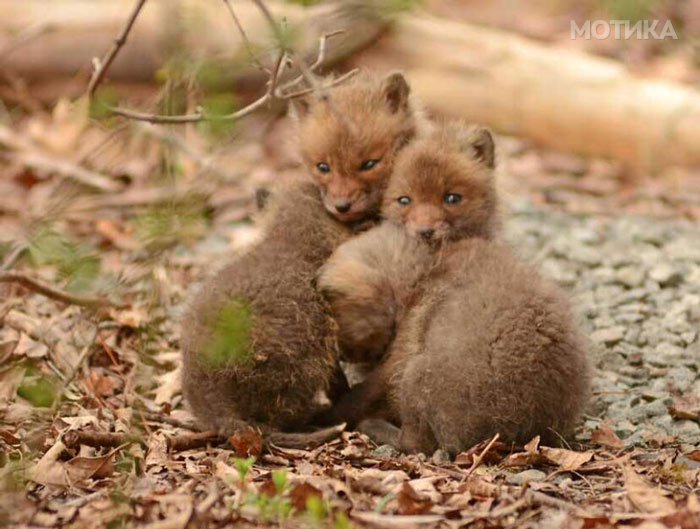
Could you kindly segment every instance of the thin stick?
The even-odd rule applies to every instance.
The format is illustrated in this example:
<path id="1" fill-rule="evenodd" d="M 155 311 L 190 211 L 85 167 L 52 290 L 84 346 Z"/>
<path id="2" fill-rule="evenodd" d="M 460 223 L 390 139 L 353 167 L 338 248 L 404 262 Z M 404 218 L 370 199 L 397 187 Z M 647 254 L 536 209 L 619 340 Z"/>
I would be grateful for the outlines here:
<path id="1" fill-rule="evenodd" d="M 335 79 L 324 87 L 325 89 L 333 87 L 340 84 L 344 82 L 355 75 L 360 71 L 358 67 L 350 71 L 349 71 Z M 293 92 L 285 94 L 283 99 L 287 100 L 297 98 L 306 95 L 315 91 L 316 90 L 314 87 L 310 87 Z"/>
<path id="2" fill-rule="evenodd" d="M 257 56 L 253 51 L 252 46 L 249 39 L 229 0 L 223 0 L 240 34 L 247 52 L 252 62 L 261 70 L 270 73 L 270 70 L 261 63 Z"/>
<path id="3" fill-rule="evenodd" d="M 103 79 L 106 72 L 114 60 L 119 51 L 126 42 L 128 36 L 141 10 L 145 4 L 147 0 L 138 0 L 133 9 L 131 14 L 126 24 L 119 35 L 114 41 L 113 45 L 102 60 L 94 58 L 95 69 L 89 83 L 87 90 L 88 98 L 92 98 L 97 87 Z"/>
<path id="4" fill-rule="evenodd" d="M 208 431 L 206 432 L 197 432 L 167 437 L 167 444 L 170 451 L 182 451 L 205 447 L 209 445 L 216 445 L 226 443 L 226 438 L 214 432 Z"/>
<path id="5" fill-rule="evenodd" d="M 16 283 L 52 299 L 65 303 L 75 305 L 92 308 L 109 307 L 124 308 L 125 304 L 116 303 L 106 298 L 98 297 L 83 296 L 76 294 L 71 294 L 51 286 L 35 278 L 33 278 L 21 272 L 10 271 L 0 272 L 0 283 Z"/>
<path id="6" fill-rule="evenodd" d="M 325 61 L 326 42 L 330 38 L 343 32 L 336 31 L 323 35 L 319 40 L 319 50 L 317 58 L 311 67 L 300 66 L 302 74 L 278 87 L 280 74 L 288 64 L 289 60 L 288 51 L 281 47 L 277 60 L 271 72 L 271 76 L 266 93 L 249 105 L 230 114 L 221 116 L 214 116 L 207 114 L 200 106 L 192 114 L 174 115 L 167 115 L 141 112 L 119 107 L 112 107 L 111 111 L 120 116 L 130 119 L 156 124 L 180 124 L 195 123 L 203 121 L 236 121 L 254 112 L 272 100 L 288 100 L 306 95 L 320 88 L 328 89 L 341 83 L 358 73 L 359 69 L 354 69 L 344 74 L 322 88 L 313 77 L 313 72 Z M 270 13 L 262 2 L 254 0 L 271 24 L 276 24 L 272 18 Z M 307 80 L 311 87 L 288 93 L 289 89 L 299 84 L 302 80 Z"/>
<path id="7" fill-rule="evenodd" d="M 500 436 L 499 433 L 496 433 L 484 449 L 479 455 L 475 457 L 471 466 L 466 473 L 464 477 L 465 480 L 469 478 L 474 471 L 480 466 L 486 454 L 488 453 Z"/>
<path id="8" fill-rule="evenodd" d="M 106 447 L 117 447 L 131 443 L 141 443 L 144 441 L 138 437 L 124 433 L 85 431 L 72 430 L 65 433 L 62 438 L 64 445 L 69 448 L 75 448 L 81 445 L 85 445 L 97 448 Z"/>

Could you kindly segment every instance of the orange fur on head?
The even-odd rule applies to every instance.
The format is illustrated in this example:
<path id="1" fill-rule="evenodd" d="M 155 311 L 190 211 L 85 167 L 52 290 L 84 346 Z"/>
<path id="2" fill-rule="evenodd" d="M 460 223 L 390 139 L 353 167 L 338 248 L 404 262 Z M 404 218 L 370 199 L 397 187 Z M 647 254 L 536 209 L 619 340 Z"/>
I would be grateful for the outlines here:
<path id="1" fill-rule="evenodd" d="M 495 163 L 493 138 L 485 128 L 469 127 L 457 123 L 448 125 L 426 139 L 417 140 L 397 157 L 394 172 L 384 196 L 383 214 L 391 221 L 405 225 L 410 234 L 434 241 L 453 240 L 474 236 L 490 238 L 497 225 L 496 200 L 493 172 Z"/>
<path id="2" fill-rule="evenodd" d="M 352 222 L 370 217 L 378 213 L 386 184 L 392 171 L 396 154 L 417 132 L 417 111 L 409 98 L 409 87 L 401 73 L 393 73 L 382 79 L 362 75 L 332 89 L 328 95 L 295 102 L 292 107 L 298 124 L 300 148 L 305 165 L 321 190 L 325 207 L 330 213 L 343 222 Z"/>

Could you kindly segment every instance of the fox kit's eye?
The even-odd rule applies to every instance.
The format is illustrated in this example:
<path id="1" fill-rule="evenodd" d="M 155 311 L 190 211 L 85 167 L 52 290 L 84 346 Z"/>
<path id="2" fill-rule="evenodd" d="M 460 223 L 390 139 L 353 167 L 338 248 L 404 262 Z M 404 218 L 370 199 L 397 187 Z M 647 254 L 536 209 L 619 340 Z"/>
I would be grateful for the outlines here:
<path id="1" fill-rule="evenodd" d="M 362 171 L 368 171 L 374 168 L 380 161 L 379 159 L 370 159 L 372 160 L 367 160 L 362 163 L 360 167 L 361 172 Z"/>
<path id="2" fill-rule="evenodd" d="M 453 205 L 458 203 L 462 201 L 462 196 L 458 194 L 454 193 L 449 193 L 444 196 L 444 201 L 446 204 Z"/>
<path id="3" fill-rule="evenodd" d="M 411 198 L 407 196 L 402 196 L 397 199 L 397 200 L 400 205 L 404 206 L 408 206 L 411 202 Z"/>
<path id="4" fill-rule="evenodd" d="M 316 164 L 316 167 L 320 173 L 329 173 L 330 171 L 330 167 L 327 163 L 323 162 Z"/>

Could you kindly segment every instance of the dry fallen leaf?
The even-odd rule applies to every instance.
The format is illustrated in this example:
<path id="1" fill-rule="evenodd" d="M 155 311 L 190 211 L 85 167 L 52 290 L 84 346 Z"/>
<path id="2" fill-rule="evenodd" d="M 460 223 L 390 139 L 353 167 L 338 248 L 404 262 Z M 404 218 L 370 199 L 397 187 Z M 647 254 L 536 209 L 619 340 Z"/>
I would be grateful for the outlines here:
<path id="1" fill-rule="evenodd" d="M 403 515 L 417 515 L 429 513 L 433 506 L 433 502 L 426 497 L 417 493 L 409 483 L 404 482 L 398 495 L 397 500 L 398 498 L 399 513 Z"/>
<path id="2" fill-rule="evenodd" d="M 626 491 L 630 502 L 638 509 L 643 512 L 661 515 L 669 514 L 675 510 L 675 503 L 670 499 L 664 496 L 660 488 L 654 487 L 649 484 L 638 474 L 630 467 L 628 466 L 623 468 L 623 473 Z"/>
<path id="3" fill-rule="evenodd" d="M 562 471 L 575 471 L 593 458 L 593 451 L 577 452 L 565 449 L 542 447 L 540 450 L 541 454 L 550 462 L 559 466 Z"/>
<path id="4" fill-rule="evenodd" d="M 602 423 L 591 433 L 591 443 L 598 445 L 616 449 L 624 448 L 625 444 L 624 443 L 611 428 L 608 424 Z"/>
<path id="5" fill-rule="evenodd" d="M 257 431 L 251 428 L 235 434 L 229 438 L 229 442 L 233 447 L 237 456 L 245 458 L 250 456 L 259 457 L 262 452 L 263 444 L 261 434 Z"/>
<path id="6" fill-rule="evenodd" d="M 87 479 L 94 478 L 98 479 L 108 477 L 112 475 L 114 471 L 113 457 L 114 453 L 113 451 L 108 454 L 96 457 L 87 457 L 77 456 L 65 463 L 65 467 L 69 477 L 71 484 L 78 484 Z"/>
<path id="7" fill-rule="evenodd" d="M 305 482 L 303 482 L 295 486 L 291 491 L 289 496 L 292 506 L 299 512 L 306 510 L 308 501 L 312 497 L 322 498 L 322 494 L 320 490 L 313 486 Z"/>

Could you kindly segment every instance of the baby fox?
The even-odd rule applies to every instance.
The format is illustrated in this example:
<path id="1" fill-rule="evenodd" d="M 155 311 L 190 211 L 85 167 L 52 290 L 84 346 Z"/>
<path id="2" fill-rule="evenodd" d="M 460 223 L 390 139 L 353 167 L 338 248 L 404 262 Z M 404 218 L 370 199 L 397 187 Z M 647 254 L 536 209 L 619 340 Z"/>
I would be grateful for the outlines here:
<path id="1" fill-rule="evenodd" d="M 313 97 L 297 102 L 291 107 L 298 126 L 299 147 L 304 163 L 320 189 L 326 209 L 342 222 L 351 222 L 370 218 L 379 212 L 384 190 L 391 174 L 396 155 L 411 139 L 429 128 L 416 101 L 411 98 L 409 86 L 401 73 L 392 73 L 381 80 L 367 74 L 357 75 L 347 83 L 334 88 L 328 97 Z"/>
<path id="2" fill-rule="evenodd" d="M 246 253 L 234 259 L 198 291 L 182 323 L 183 392 L 198 421 L 206 428 L 228 436 L 250 422 L 271 431 L 301 429 L 318 410 L 317 395 L 343 389 L 344 377 L 339 369 L 336 331 L 327 304 L 313 284 L 319 268 L 341 242 L 354 234 L 359 224 L 376 213 L 397 150 L 416 134 L 418 120 L 410 102 L 408 85 L 399 73 L 380 81 L 366 76 L 330 90 L 329 98 L 298 103 L 299 138 L 316 181 L 275 190 L 265 206 L 264 238 Z M 347 209 L 338 206 L 340 197 L 351 202 Z"/>
<path id="3" fill-rule="evenodd" d="M 571 433 L 588 396 L 589 366 L 583 340 L 572 323 L 565 296 L 529 266 L 516 260 L 508 248 L 491 240 L 496 230 L 496 203 L 492 177 L 495 145 L 487 130 L 450 125 L 427 139 L 416 141 L 401 152 L 383 200 L 387 222 L 340 246 L 321 271 L 319 285 L 328 298 L 340 325 L 352 325 L 361 344 L 382 315 L 381 325 L 390 324 L 392 338 L 385 341 L 386 352 L 374 351 L 381 362 L 364 383 L 357 386 L 336 407 L 337 414 L 355 422 L 380 411 L 401 425 L 398 443 L 403 450 L 430 452 L 440 447 L 454 454 L 497 432 L 507 441 L 524 443 L 537 434 L 550 443 Z M 363 324 L 352 320 L 363 318 L 363 306 L 370 316 Z"/>

